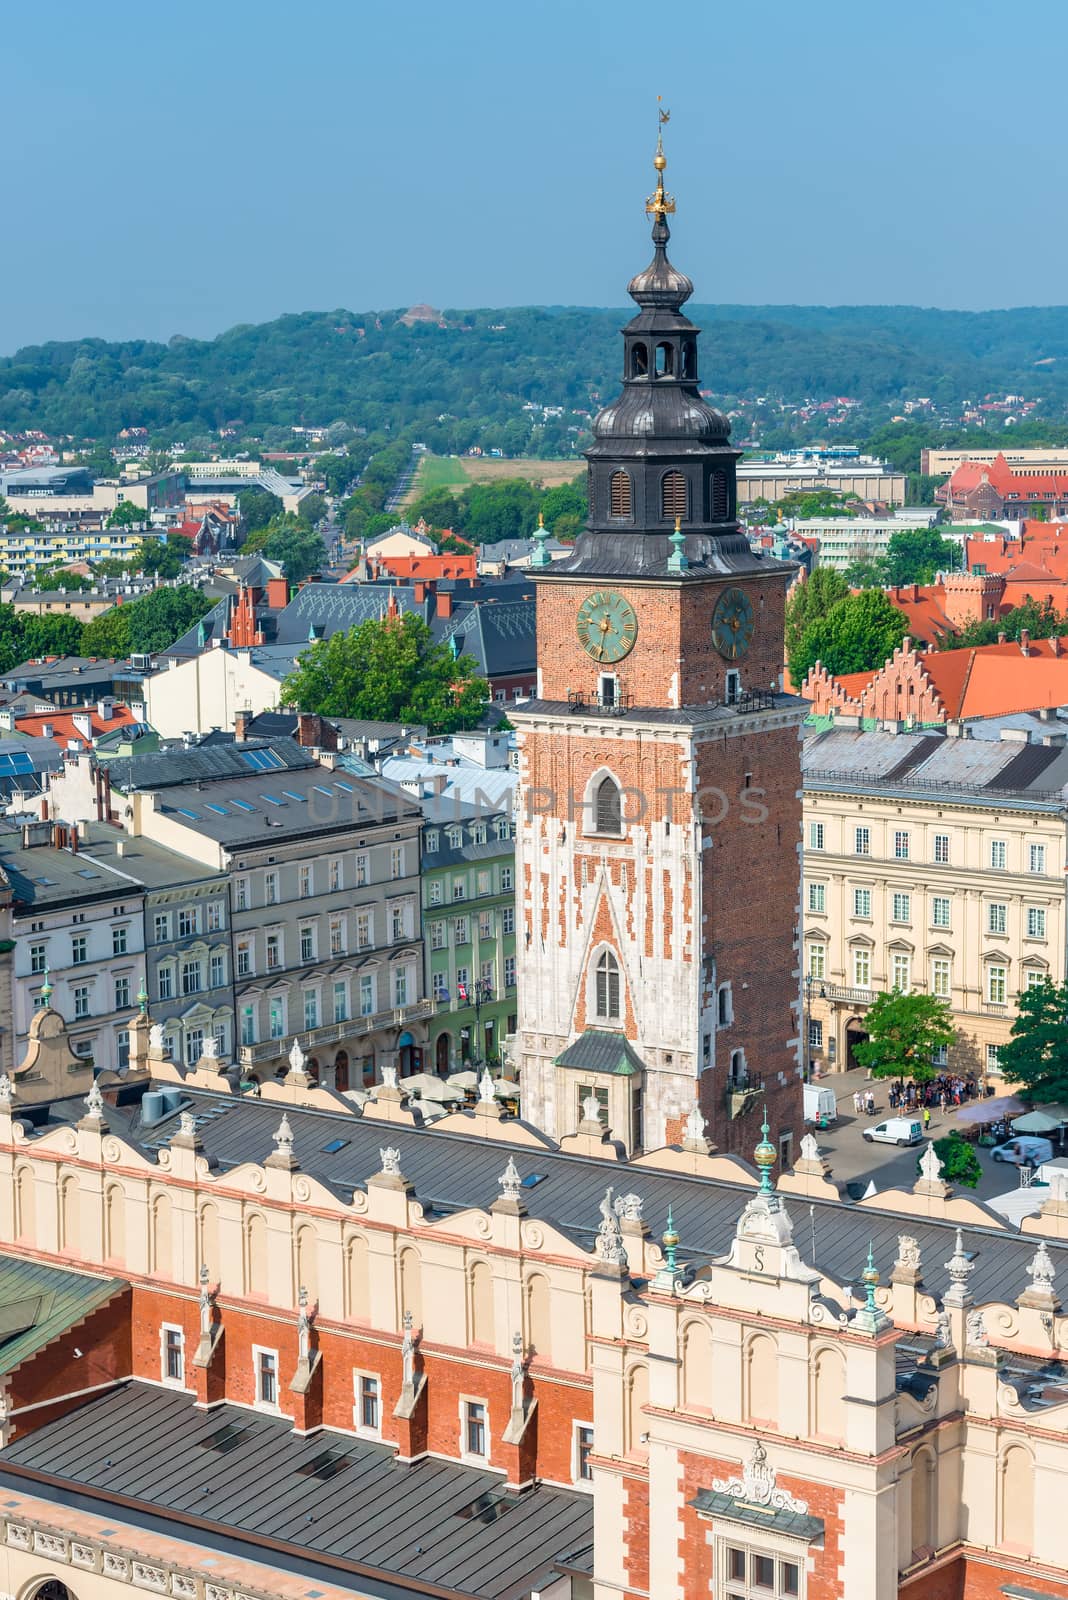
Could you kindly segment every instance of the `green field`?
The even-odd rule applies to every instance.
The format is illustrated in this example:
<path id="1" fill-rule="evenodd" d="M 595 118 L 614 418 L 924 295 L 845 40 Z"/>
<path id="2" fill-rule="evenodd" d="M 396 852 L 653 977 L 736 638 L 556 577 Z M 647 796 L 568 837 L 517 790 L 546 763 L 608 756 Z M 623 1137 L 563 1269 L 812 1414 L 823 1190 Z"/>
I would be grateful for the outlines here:
<path id="1" fill-rule="evenodd" d="M 409 500 L 427 492 L 445 487 L 464 486 L 471 481 L 460 460 L 453 457 L 443 457 L 427 454 L 421 458 L 417 472 L 408 496 Z"/>

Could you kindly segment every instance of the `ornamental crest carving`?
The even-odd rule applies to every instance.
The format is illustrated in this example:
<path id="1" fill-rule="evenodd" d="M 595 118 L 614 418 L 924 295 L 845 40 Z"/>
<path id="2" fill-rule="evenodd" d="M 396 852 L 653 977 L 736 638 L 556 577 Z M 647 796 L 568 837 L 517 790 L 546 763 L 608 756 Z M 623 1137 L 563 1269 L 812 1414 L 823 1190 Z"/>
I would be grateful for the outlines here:
<path id="1" fill-rule="evenodd" d="M 806 1514 L 808 1504 L 797 1499 L 786 1490 L 777 1486 L 775 1473 L 768 1463 L 766 1450 L 758 1440 L 749 1459 L 743 1466 L 741 1476 L 729 1480 L 715 1481 L 712 1487 L 717 1492 L 723 1493 L 738 1501 L 772 1510 Z"/>

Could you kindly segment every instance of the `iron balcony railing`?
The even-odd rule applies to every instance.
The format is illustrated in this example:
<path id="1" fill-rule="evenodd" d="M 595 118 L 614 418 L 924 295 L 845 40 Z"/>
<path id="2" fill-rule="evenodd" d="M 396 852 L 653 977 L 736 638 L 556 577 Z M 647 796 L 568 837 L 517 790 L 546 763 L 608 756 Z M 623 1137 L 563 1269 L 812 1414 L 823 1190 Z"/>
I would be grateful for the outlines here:
<path id="1" fill-rule="evenodd" d="M 424 999 L 407 1006 L 395 1007 L 372 1014 L 326 1024 L 317 1028 L 298 1032 L 295 1037 L 306 1054 L 310 1054 L 322 1046 L 359 1038 L 385 1027 L 403 1028 L 411 1022 L 427 1018 L 435 1012 L 432 1000 Z M 264 1040 L 254 1044 L 239 1044 L 238 1060 L 241 1065 L 254 1065 L 281 1058 L 288 1053 L 293 1036 L 288 1033 L 282 1037 Z"/>

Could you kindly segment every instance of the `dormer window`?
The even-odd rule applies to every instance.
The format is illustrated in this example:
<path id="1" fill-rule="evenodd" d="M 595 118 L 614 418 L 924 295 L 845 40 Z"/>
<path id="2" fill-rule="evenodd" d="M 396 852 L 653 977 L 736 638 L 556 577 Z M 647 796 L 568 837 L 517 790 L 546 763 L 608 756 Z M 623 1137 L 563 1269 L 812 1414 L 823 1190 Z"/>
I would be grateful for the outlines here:
<path id="1" fill-rule="evenodd" d="M 610 516 L 614 519 L 630 519 L 632 515 L 632 488 L 630 475 L 624 471 L 620 470 L 612 473 L 610 480 Z"/>
<path id="2" fill-rule="evenodd" d="M 661 517 L 665 520 L 673 520 L 677 517 L 685 520 L 689 520 L 689 485 L 683 473 L 672 470 L 664 475 L 661 485 Z"/>

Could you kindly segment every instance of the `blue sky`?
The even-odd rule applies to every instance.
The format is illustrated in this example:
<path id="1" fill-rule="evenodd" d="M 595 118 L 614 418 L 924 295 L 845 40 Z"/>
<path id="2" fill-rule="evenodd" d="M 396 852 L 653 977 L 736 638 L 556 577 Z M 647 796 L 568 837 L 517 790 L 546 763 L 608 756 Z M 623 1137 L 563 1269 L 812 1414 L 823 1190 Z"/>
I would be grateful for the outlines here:
<path id="1" fill-rule="evenodd" d="M 0 352 L 51 338 L 208 336 L 234 324 L 307 309 L 543 303 L 616 304 L 647 251 L 642 201 L 651 186 L 656 92 L 671 109 L 669 184 L 679 198 L 672 254 L 697 282 L 697 300 L 754 303 L 914 303 L 963 308 L 1066 302 L 1068 151 L 1056 69 L 1068 32 L 1063 0 L 1024 0 L 1008 11 L 989 0 L 876 3 L 692 0 L 528 0 L 383 3 L 379 0 L 182 0 L 178 5 L 57 0 L 49 8 L 8 7 L 4 24 L 5 137 L 0 162 L 6 213 Z"/>

